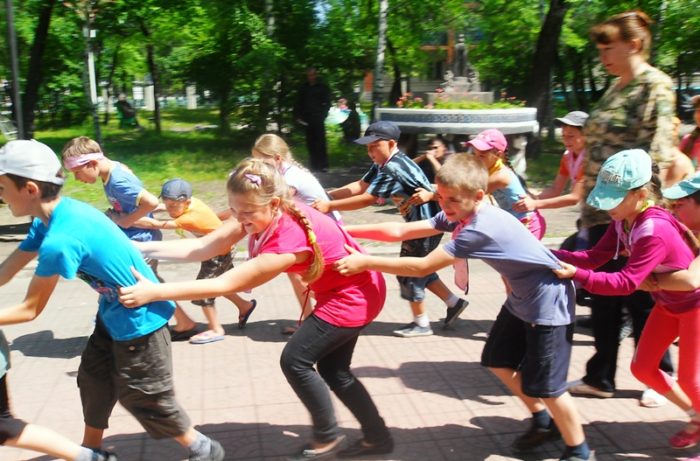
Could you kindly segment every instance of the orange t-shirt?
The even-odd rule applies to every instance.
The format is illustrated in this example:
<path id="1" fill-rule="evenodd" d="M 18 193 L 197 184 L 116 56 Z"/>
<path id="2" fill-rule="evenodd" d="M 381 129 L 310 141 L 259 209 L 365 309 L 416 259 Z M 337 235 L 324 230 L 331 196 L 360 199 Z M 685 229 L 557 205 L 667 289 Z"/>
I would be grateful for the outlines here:
<path id="1" fill-rule="evenodd" d="M 573 152 L 566 150 L 561 159 L 558 174 L 562 176 L 567 177 L 574 182 L 582 181 L 584 174 L 584 162 L 585 152 L 581 151 L 577 156 L 573 156 Z M 573 177 L 571 170 L 572 168 L 576 170 L 573 174 Z"/>
<path id="2" fill-rule="evenodd" d="M 173 220 L 179 228 L 190 232 L 199 237 L 213 231 L 221 226 L 222 222 L 213 210 L 203 202 L 195 197 L 191 197 L 191 201 L 189 206 L 183 214 Z"/>

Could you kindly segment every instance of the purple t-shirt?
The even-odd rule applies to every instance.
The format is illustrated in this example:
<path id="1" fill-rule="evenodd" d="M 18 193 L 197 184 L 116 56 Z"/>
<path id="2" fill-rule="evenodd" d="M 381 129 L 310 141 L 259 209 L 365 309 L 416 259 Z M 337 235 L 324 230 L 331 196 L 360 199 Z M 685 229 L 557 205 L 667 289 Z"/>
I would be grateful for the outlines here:
<path id="1" fill-rule="evenodd" d="M 638 214 L 630 230 L 625 230 L 622 221 L 613 221 L 608 227 L 604 235 L 593 248 L 585 251 L 572 252 L 561 250 L 553 252 L 558 258 L 579 268 L 574 277 L 589 292 L 602 295 L 626 295 L 636 291 L 643 280 L 652 273 L 661 273 L 687 269 L 695 256 L 692 250 L 683 238 L 684 228 L 667 210 L 654 206 Z M 671 312 L 681 313 L 700 306 L 700 289 L 691 292 L 671 291 L 663 290 L 651 293 L 655 300 Z M 630 256 L 624 268 L 618 272 L 598 272 L 592 271 L 624 252 Z"/>
<path id="2" fill-rule="evenodd" d="M 559 267 L 559 263 L 549 250 L 511 214 L 499 208 L 486 204 L 482 204 L 469 223 L 462 228 L 454 239 L 443 245 L 443 249 L 450 255 L 456 258 L 471 258 L 480 259 L 500 273 L 511 285 L 512 290 L 503 306 L 518 318 L 528 323 L 553 326 L 567 325 L 573 322 L 575 306 L 575 290 L 571 280 L 559 280 L 551 270 Z M 448 221 L 442 211 L 429 221 L 433 228 L 445 232 L 452 232 L 458 223 Z"/>

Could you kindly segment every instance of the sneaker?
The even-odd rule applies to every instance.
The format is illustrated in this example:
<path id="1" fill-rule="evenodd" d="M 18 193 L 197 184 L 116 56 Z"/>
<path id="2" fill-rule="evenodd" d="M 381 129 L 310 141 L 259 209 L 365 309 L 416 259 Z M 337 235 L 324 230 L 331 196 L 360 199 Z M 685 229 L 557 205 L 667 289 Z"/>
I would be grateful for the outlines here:
<path id="1" fill-rule="evenodd" d="M 633 322 L 631 317 L 627 313 L 623 318 L 619 334 L 619 341 L 620 343 L 625 339 L 630 336 L 633 332 Z"/>
<path id="2" fill-rule="evenodd" d="M 346 448 L 337 453 L 337 458 L 354 458 L 375 455 L 387 454 L 393 452 L 394 448 L 394 443 L 393 439 L 390 435 L 388 438 L 381 442 L 370 445 L 364 444 L 362 439 L 360 439 Z"/>
<path id="3" fill-rule="evenodd" d="M 604 391 L 600 389 L 580 381 L 569 384 L 568 390 L 571 394 L 576 395 L 581 395 L 592 396 L 604 399 L 613 397 L 615 392 L 608 391 Z"/>
<path id="4" fill-rule="evenodd" d="M 588 458 L 582 458 L 578 456 L 568 456 L 568 457 L 564 455 L 563 454 L 559 461 L 596 461 L 596 459 L 595 455 L 593 451 L 591 451 Z"/>
<path id="5" fill-rule="evenodd" d="M 672 448 L 681 449 L 690 448 L 696 446 L 700 440 L 700 421 L 692 420 L 688 423 L 694 427 L 694 431 L 688 433 L 685 429 L 675 434 L 670 438 L 669 442 Z"/>
<path id="6" fill-rule="evenodd" d="M 447 328 L 451 326 L 465 309 L 469 303 L 466 299 L 459 299 L 455 306 L 447 308 L 443 328 Z"/>
<path id="7" fill-rule="evenodd" d="M 515 440 L 512 445 L 513 449 L 517 451 L 529 451 L 547 442 L 557 440 L 561 438 L 561 435 L 553 420 L 548 428 L 536 427 L 533 423 L 529 430 Z"/>
<path id="8" fill-rule="evenodd" d="M 409 337 L 428 336 L 432 335 L 433 331 L 430 326 L 426 327 L 422 327 L 413 322 L 397 330 L 393 331 L 394 335 L 407 338 Z"/>
<path id="9" fill-rule="evenodd" d="M 219 442 L 210 438 L 210 451 L 207 456 L 191 455 L 190 454 L 189 461 L 223 461 L 225 457 L 225 451 Z"/>
<path id="10" fill-rule="evenodd" d="M 113 453 L 108 451 L 100 450 L 93 450 L 92 461 L 118 461 L 117 455 Z"/>
<path id="11" fill-rule="evenodd" d="M 640 399 L 640 405 L 647 408 L 654 408 L 659 407 L 665 405 L 668 401 L 668 399 L 662 395 L 650 388 L 644 390 Z"/>

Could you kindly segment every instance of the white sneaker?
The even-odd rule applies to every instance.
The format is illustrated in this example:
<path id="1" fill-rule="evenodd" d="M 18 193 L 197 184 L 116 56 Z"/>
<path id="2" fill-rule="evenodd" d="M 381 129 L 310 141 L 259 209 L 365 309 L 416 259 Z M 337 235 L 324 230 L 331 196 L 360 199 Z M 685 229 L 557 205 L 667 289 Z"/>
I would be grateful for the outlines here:
<path id="1" fill-rule="evenodd" d="M 665 405 L 668 401 L 668 399 L 651 388 L 648 388 L 644 390 L 640 399 L 640 405 L 647 408 L 654 408 L 659 407 Z"/>

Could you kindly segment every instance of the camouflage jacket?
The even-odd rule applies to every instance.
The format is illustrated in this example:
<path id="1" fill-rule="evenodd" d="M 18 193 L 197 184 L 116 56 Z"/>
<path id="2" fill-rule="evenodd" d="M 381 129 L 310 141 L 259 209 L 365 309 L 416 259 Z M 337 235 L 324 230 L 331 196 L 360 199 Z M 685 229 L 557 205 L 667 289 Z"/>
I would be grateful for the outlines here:
<path id="1" fill-rule="evenodd" d="M 600 100 L 588 119 L 584 129 L 586 141 L 586 153 L 584 173 L 584 198 L 593 189 L 601 166 L 607 158 L 624 149 L 639 148 L 647 151 L 663 169 L 673 157 L 673 120 L 675 104 L 675 95 L 671 78 L 656 68 L 649 67 L 622 89 L 617 89 L 614 82 Z M 583 228 L 610 222 L 610 218 L 607 213 L 589 206 L 583 201 L 581 217 Z"/>

